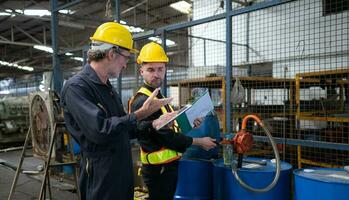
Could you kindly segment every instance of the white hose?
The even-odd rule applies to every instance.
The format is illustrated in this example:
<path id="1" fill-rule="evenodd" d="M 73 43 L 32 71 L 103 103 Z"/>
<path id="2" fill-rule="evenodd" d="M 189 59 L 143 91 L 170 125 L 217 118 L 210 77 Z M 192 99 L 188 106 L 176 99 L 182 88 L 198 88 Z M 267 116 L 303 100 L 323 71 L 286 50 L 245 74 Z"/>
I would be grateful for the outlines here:
<path id="1" fill-rule="evenodd" d="M 234 167 L 232 167 L 232 172 L 234 176 L 240 185 L 246 189 L 253 192 L 260 193 L 266 192 L 272 189 L 276 184 L 277 183 L 280 176 L 280 167 L 281 169 L 280 163 L 280 159 L 279 152 L 278 152 L 276 144 L 269 130 L 264 126 L 261 126 L 268 137 L 271 143 L 275 157 L 276 163 L 276 172 L 273 180 L 269 185 L 264 188 L 254 188 L 245 183 L 239 176 L 238 173 L 238 168 Z"/>

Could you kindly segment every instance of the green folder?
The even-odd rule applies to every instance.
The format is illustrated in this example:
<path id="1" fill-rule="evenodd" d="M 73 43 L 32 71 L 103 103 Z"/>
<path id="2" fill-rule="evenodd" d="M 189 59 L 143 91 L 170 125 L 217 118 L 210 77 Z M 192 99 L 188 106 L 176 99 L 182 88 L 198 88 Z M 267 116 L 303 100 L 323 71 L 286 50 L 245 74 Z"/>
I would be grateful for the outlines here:
<path id="1" fill-rule="evenodd" d="M 185 133 L 189 132 L 192 128 L 193 122 L 196 118 L 204 117 L 210 112 L 214 109 L 212 101 L 208 91 L 207 89 L 203 94 L 192 103 L 192 105 L 188 106 L 190 108 L 188 108 L 183 112 L 177 116 L 176 120 L 180 129 L 181 129 L 181 132 Z"/>
<path id="2" fill-rule="evenodd" d="M 176 119 L 176 121 L 178 125 L 181 130 L 181 132 L 185 133 L 189 132 L 192 128 L 192 127 L 185 112 L 183 112 L 183 113 L 179 115 Z"/>
<path id="3" fill-rule="evenodd" d="M 195 101 L 191 104 L 189 104 L 185 106 L 178 111 L 178 114 L 169 120 L 165 122 L 156 128 L 158 130 L 165 126 L 174 120 L 176 120 L 177 123 L 179 127 L 183 133 L 187 133 L 189 131 L 193 128 L 192 126 L 193 122 L 196 118 L 203 117 L 204 117 L 210 112 L 214 109 L 212 101 L 210 96 L 209 95 L 208 90 L 206 90 L 207 91 Z"/>

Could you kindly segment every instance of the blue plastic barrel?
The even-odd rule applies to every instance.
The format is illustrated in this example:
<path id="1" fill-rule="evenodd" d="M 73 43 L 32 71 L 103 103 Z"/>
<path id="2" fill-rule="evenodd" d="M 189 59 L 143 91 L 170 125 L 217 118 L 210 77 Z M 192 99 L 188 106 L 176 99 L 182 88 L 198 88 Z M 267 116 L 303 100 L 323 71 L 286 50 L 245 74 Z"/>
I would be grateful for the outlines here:
<path id="1" fill-rule="evenodd" d="M 222 159 L 214 161 L 213 176 L 213 199 L 218 200 L 236 200 L 234 199 L 243 200 L 281 200 L 279 199 L 285 200 L 290 199 L 290 176 L 292 167 L 289 163 L 281 162 L 281 170 L 280 177 L 278 182 L 273 189 L 267 192 L 261 193 L 255 193 L 247 190 L 242 187 L 236 180 L 232 173 L 231 169 L 224 165 Z M 252 163 L 243 163 L 243 168 L 239 169 L 238 172 L 241 179 L 246 183 L 253 187 L 258 188 L 263 188 L 270 184 L 274 178 L 275 172 L 275 165 L 268 160 L 266 160 L 268 164 L 264 165 L 260 165 Z M 264 159 L 256 158 L 249 158 L 246 160 L 253 160 L 260 161 Z"/>
<path id="2" fill-rule="evenodd" d="M 74 167 L 69 165 L 65 165 L 64 167 L 63 165 L 63 172 L 68 175 L 73 175 L 74 171 Z"/>
<path id="3" fill-rule="evenodd" d="M 174 199 L 189 200 L 212 200 L 212 166 L 212 162 L 208 161 L 181 159 L 179 162 L 178 179 L 177 183 L 177 187 Z"/>
<path id="4" fill-rule="evenodd" d="M 72 142 L 73 150 L 74 155 L 80 154 L 80 146 L 79 145 L 73 137 L 71 141 Z M 70 146 L 68 143 L 67 148 L 67 150 L 70 151 Z"/>
<path id="5" fill-rule="evenodd" d="M 220 133 L 219 122 L 217 116 L 213 115 L 207 115 L 204 119 L 200 126 L 201 127 L 195 128 L 186 133 L 182 133 L 184 134 L 191 137 L 195 138 L 204 137 L 208 137 L 215 138 L 217 142 L 220 142 Z M 218 147 L 212 149 L 208 151 L 205 150 L 198 146 L 193 146 L 188 147 L 187 149 L 183 155 L 183 158 L 190 159 L 204 159 L 208 160 L 213 159 L 211 158 L 216 159 L 218 155 Z"/>
<path id="6" fill-rule="evenodd" d="M 300 169 L 294 170 L 295 200 L 307 200 L 311 199 L 322 200 L 343 200 L 349 198 L 349 173 L 342 169 L 322 168 L 315 168 L 311 169 Z"/>

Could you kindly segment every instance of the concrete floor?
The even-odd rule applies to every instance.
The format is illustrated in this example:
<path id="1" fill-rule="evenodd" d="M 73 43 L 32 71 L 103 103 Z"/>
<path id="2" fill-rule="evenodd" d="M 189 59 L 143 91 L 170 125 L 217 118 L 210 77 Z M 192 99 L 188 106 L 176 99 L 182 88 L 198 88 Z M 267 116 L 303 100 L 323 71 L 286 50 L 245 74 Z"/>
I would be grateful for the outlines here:
<path id="1" fill-rule="evenodd" d="M 24 200 L 29 200 L 38 199 L 41 185 L 41 181 L 43 176 L 42 174 L 38 175 L 31 175 L 21 174 L 18 179 L 16 191 L 13 199 Z M 51 177 L 51 185 L 52 199 L 66 199 L 73 200 L 78 199 L 77 195 L 67 190 L 72 189 L 71 184 L 61 180 L 61 181 Z M 9 194 L 15 173 L 16 172 L 12 169 L 3 165 L 0 165 L 0 199 L 3 200 L 7 199 Z M 15 151 L 0 153 L 1 162 L 5 162 L 10 165 L 14 166 L 18 165 L 21 154 L 21 150 Z M 43 165 L 43 161 L 33 157 L 25 158 L 22 169 L 27 170 L 37 170 L 38 165 Z M 30 152 L 30 150 L 27 151 Z"/>

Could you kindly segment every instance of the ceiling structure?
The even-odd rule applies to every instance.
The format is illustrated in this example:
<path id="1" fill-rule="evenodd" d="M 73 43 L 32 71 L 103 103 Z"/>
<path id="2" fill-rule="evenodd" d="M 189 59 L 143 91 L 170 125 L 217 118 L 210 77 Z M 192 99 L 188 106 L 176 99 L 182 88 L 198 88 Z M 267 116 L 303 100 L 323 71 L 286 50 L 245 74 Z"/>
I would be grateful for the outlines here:
<path id="1" fill-rule="evenodd" d="M 0 78 L 29 73 L 36 73 L 52 70 L 52 54 L 39 49 L 43 47 L 51 47 L 51 27 L 50 23 L 51 17 L 42 11 L 42 16 L 34 15 L 30 15 L 29 10 L 50 10 L 50 1 L 46 0 L 1 0 L 0 5 Z M 113 20 L 115 17 L 115 0 L 82 0 L 81 2 L 71 7 L 64 13 L 59 13 L 57 30 L 58 36 L 58 46 L 60 54 L 61 66 L 63 70 L 82 65 L 81 59 L 83 47 L 89 45 L 89 38 L 100 24 L 104 22 Z M 184 22 L 190 20 L 190 14 L 184 13 L 169 6 L 179 0 L 119 0 L 120 4 L 121 20 L 129 26 L 137 27 L 145 30 L 149 30 L 172 24 Z M 188 40 L 175 37 L 172 40 L 179 46 L 187 46 Z M 58 1 L 60 6 L 71 1 L 67 1 Z M 33 68 L 33 71 L 24 70 Z M 68 52 L 72 54 L 65 54 Z"/>

